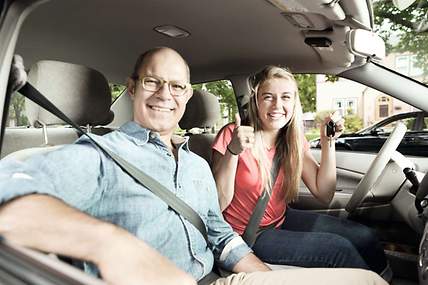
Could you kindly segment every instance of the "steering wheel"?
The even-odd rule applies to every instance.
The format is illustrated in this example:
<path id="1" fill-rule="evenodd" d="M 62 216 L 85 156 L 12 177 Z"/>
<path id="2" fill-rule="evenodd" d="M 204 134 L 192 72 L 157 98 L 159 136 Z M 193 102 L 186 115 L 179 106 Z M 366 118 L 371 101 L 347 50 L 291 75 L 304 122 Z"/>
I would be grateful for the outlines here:
<path id="1" fill-rule="evenodd" d="M 407 129 L 404 123 L 398 122 L 396 126 L 384 144 L 371 164 L 369 168 L 357 186 L 345 208 L 348 213 L 352 213 L 361 203 L 364 199 L 367 194 L 372 188 L 384 169 L 403 138 Z"/>

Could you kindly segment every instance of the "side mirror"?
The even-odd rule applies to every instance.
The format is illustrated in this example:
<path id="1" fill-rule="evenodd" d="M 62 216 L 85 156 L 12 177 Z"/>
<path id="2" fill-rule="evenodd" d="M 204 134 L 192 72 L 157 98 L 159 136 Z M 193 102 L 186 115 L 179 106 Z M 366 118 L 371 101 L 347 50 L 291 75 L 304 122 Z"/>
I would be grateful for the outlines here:
<path id="1" fill-rule="evenodd" d="M 358 56 L 364 57 L 368 57 L 372 58 L 376 60 L 381 60 L 385 58 L 385 44 L 382 38 L 373 32 L 362 29 L 353 29 L 348 32 L 347 37 L 347 46 L 350 51 L 354 54 Z"/>

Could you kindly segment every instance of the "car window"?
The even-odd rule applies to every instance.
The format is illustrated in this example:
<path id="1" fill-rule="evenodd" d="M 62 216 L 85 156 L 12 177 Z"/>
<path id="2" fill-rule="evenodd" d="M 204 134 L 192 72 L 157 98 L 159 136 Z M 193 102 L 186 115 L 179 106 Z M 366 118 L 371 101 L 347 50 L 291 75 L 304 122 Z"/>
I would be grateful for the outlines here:
<path id="1" fill-rule="evenodd" d="M 312 148 L 320 148 L 319 139 L 320 128 L 322 124 L 324 117 L 330 113 L 336 111 L 345 119 L 345 130 L 343 135 L 336 140 L 336 149 L 340 151 L 378 152 L 399 121 L 403 123 L 408 129 L 407 134 L 416 134 L 422 136 L 422 134 L 417 133 L 415 129 L 420 125 L 416 118 L 420 114 L 418 109 L 386 94 L 350 80 L 320 74 L 316 75 L 315 90 L 315 107 L 305 109 L 305 103 L 302 99 L 302 105 L 304 109 L 304 116 L 305 134 Z M 426 147 L 426 142 L 423 138 L 422 140 L 413 140 L 405 146 L 401 145 L 397 149 L 406 155 L 411 155 L 422 156 L 427 154 L 420 149 Z M 423 127 L 426 132 L 428 129 L 428 117 L 425 117 Z M 305 93 L 300 95 L 305 97 Z M 306 84 L 301 82 L 298 84 Z"/>
<path id="2" fill-rule="evenodd" d="M 416 118 L 412 117 L 408 118 L 406 118 L 398 120 L 392 122 L 375 129 L 377 132 L 387 134 L 391 133 L 397 124 L 397 122 L 401 122 L 406 126 L 408 131 L 409 131 L 413 130 L 416 122 Z"/>
<path id="3" fill-rule="evenodd" d="M 422 129 L 422 131 L 428 131 L 428 117 L 424 117 Z"/>
<path id="4" fill-rule="evenodd" d="M 25 113 L 25 108 L 24 104 L 25 100 L 25 97 L 17 93 L 13 93 L 11 99 L 11 101 L 9 105 L 9 110 L 6 122 L 6 127 L 13 127 L 28 126 L 29 122 L 27 117 Z"/>

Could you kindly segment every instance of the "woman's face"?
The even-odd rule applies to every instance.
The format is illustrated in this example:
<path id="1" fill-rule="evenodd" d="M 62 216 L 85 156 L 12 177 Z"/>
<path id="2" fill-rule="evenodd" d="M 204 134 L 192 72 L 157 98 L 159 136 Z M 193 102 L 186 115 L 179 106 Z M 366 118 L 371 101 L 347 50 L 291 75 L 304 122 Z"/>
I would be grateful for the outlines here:
<path id="1" fill-rule="evenodd" d="M 257 97 L 258 111 L 258 115 L 262 125 L 263 130 L 268 131 L 278 131 L 290 121 L 295 103 L 296 86 L 294 82 L 288 79 L 280 78 L 275 78 L 264 81 L 259 87 Z"/>

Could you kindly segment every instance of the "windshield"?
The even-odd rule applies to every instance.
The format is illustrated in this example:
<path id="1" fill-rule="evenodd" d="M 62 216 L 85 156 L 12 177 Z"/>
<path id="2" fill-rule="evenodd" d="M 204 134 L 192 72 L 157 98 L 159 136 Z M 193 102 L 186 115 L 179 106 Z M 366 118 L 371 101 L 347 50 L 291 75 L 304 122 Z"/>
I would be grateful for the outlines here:
<path id="1" fill-rule="evenodd" d="M 400 11 L 391 0 L 379 0 L 374 2 L 373 6 L 375 18 L 375 31 L 384 39 L 386 46 L 386 57 L 382 62 L 383 65 L 393 70 L 427 85 L 428 79 L 428 32 L 426 31 L 427 4 L 427 0 L 416 1 L 415 3 Z"/>

